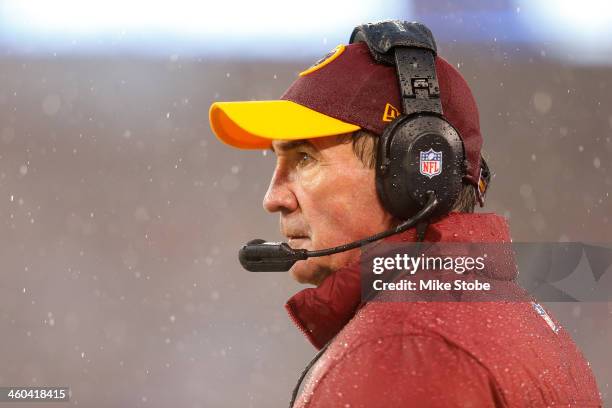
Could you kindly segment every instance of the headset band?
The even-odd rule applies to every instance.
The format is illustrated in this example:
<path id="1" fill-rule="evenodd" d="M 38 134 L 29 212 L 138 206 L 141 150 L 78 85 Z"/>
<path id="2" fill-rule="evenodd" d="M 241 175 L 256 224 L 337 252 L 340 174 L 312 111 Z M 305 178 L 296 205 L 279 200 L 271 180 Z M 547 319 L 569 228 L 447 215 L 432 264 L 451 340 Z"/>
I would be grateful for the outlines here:
<path id="1" fill-rule="evenodd" d="M 402 46 L 397 46 L 394 50 L 396 64 L 395 62 L 401 92 L 403 113 L 407 115 L 419 112 L 427 112 L 443 114 L 440 96 L 439 85 L 436 73 L 435 64 L 435 55 L 431 50 L 422 48 L 414 48 Z"/>

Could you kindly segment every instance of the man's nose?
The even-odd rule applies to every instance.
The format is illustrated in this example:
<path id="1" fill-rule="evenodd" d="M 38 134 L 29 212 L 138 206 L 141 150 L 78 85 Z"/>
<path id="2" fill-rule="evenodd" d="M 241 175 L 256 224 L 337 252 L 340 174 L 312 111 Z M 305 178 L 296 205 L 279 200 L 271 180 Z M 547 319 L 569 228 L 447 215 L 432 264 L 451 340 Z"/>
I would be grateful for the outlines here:
<path id="1" fill-rule="evenodd" d="M 280 171 L 278 167 L 275 170 L 264 198 L 263 202 L 263 206 L 265 210 L 272 213 L 275 212 L 292 212 L 296 210 L 298 206 L 297 203 L 297 199 L 292 190 L 287 176 Z"/>

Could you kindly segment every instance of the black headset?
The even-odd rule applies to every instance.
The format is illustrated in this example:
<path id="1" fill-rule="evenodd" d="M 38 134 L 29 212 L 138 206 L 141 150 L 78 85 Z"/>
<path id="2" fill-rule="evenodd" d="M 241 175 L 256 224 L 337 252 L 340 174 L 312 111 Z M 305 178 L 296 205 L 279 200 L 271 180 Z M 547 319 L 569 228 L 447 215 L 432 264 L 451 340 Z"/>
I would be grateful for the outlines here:
<path id="1" fill-rule="evenodd" d="M 443 114 L 438 81 L 435 66 L 436 46 L 432 33 L 426 26 L 415 22 L 385 21 L 377 23 L 360 25 L 354 29 L 350 38 L 350 43 L 365 42 L 376 62 L 396 67 L 399 83 L 403 113 L 394 119 L 385 129 L 379 140 L 376 167 L 376 186 L 379 197 L 385 209 L 398 219 L 408 219 L 425 206 L 429 192 L 433 192 L 439 202 L 430 218 L 449 213 L 462 188 L 462 180 L 466 173 L 464 146 L 458 131 L 450 124 Z"/>

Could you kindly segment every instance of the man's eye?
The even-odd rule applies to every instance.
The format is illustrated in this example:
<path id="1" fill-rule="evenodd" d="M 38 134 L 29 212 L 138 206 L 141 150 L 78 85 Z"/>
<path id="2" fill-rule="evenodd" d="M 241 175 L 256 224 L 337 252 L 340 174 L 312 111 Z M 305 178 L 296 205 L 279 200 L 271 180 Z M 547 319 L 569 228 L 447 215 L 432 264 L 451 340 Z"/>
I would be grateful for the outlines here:
<path id="1" fill-rule="evenodd" d="M 300 166 L 306 165 L 314 161 L 313 157 L 307 153 L 301 152 L 300 154 L 299 152 L 298 163 Z"/>

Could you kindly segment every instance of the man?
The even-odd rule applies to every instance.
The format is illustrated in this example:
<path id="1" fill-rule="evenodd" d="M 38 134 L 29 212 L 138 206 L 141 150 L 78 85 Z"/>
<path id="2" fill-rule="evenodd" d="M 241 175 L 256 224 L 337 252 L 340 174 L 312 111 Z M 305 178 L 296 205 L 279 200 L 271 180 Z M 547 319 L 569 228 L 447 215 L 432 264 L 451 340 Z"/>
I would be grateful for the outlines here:
<path id="1" fill-rule="evenodd" d="M 312 257 L 294 264 L 289 271 L 297 281 L 316 285 L 294 295 L 285 305 L 292 320 L 318 350 L 326 346 L 294 407 L 536 407 L 559 406 L 594 407 L 602 405 L 591 370 L 567 333 L 538 305 L 528 302 L 361 302 L 359 248 L 328 256 Z M 320 250 L 355 241 L 394 227 L 403 222 L 386 207 L 377 188 L 377 144 L 386 127 L 401 114 L 402 100 L 395 68 L 376 61 L 367 43 L 358 42 L 338 47 L 302 73 L 278 101 L 214 103 L 209 115 L 213 132 L 227 144 L 241 148 L 271 148 L 278 160 L 263 203 L 266 210 L 280 214 L 280 228 L 292 249 Z M 427 228 L 418 232 L 413 228 L 385 242 L 510 242 L 509 229 L 504 219 L 494 214 L 473 214 L 473 207 L 483 198 L 485 179 L 481 177 L 481 138 L 477 106 L 467 84 L 458 71 L 440 57 L 434 57 L 443 114 L 461 136 L 467 164 L 461 189 L 450 212 L 429 220 Z"/>

